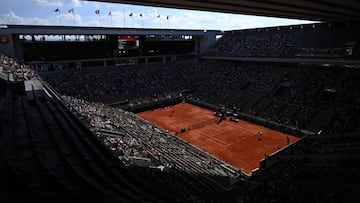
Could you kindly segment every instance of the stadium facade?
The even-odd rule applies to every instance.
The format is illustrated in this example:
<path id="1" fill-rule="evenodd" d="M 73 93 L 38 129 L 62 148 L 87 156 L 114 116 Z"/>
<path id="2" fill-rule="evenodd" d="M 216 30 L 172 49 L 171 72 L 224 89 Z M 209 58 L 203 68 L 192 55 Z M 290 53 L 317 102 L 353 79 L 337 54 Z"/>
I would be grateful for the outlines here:
<path id="1" fill-rule="evenodd" d="M 125 28 L 78 27 L 52 26 L 33 26 L 11 25 L 2 25 L 0 30 L 1 42 L 0 52 L 9 56 L 29 62 L 40 61 L 55 61 L 77 59 L 110 58 L 129 56 L 176 55 L 177 54 L 202 54 L 211 44 L 215 43 L 217 35 L 221 35 L 221 32 L 216 30 L 189 30 L 167 29 L 147 29 Z M 67 48 L 67 52 L 60 51 Z M 69 53 L 71 49 L 73 52 Z"/>
<path id="2" fill-rule="evenodd" d="M 45 26 L 2 25 L 0 31 L 0 50 L 3 54 L 0 62 L 0 153 L 1 200 L 5 202 L 29 200 L 40 202 L 86 201 L 91 202 L 350 202 L 357 198 L 357 190 L 360 180 L 358 173 L 359 150 L 360 90 L 359 77 L 360 44 L 359 21 L 342 21 L 222 32 L 214 30 L 175 30 Z M 217 124 L 211 123 L 215 118 L 195 122 L 187 129 L 179 129 L 181 133 L 227 122 L 237 125 L 242 120 L 260 125 L 267 130 L 248 134 L 253 138 L 249 145 L 262 153 L 266 147 L 267 132 L 277 131 L 294 135 L 297 142 L 290 143 L 290 137 L 281 137 L 285 147 L 276 146 L 276 153 L 264 154 L 259 166 L 248 174 L 217 157 L 135 114 L 140 111 L 161 109 L 184 102 L 216 111 L 215 115 L 222 115 Z M 233 159 L 248 157 L 246 150 Z M 219 142 L 231 147 L 231 143 L 226 143 L 220 137 Z M 221 131 L 221 136 L 230 136 L 226 131 Z M 202 140 L 207 140 L 207 135 L 199 136 Z"/>

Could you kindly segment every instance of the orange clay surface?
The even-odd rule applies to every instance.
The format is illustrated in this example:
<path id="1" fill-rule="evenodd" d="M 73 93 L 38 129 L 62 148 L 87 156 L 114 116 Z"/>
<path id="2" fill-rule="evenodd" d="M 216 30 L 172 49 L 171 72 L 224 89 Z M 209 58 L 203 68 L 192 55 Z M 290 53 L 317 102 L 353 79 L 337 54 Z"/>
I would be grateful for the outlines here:
<path id="1" fill-rule="evenodd" d="M 219 124 L 216 123 L 213 111 L 190 104 L 186 103 L 176 105 L 139 113 L 139 116 L 171 132 L 174 136 L 178 136 L 194 145 L 215 156 L 229 164 L 241 170 L 250 176 L 253 169 L 258 168 L 260 162 L 265 156 L 273 153 L 287 145 L 287 135 L 290 139 L 290 143 L 296 142 L 299 139 L 293 136 L 242 120 L 237 123 L 229 121 L 229 117 L 224 121 Z M 188 129 L 190 125 L 209 120 L 214 120 L 210 123 L 201 127 L 193 129 Z M 187 128 L 185 132 L 180 132 L 182 128 Z M 259 133 L 261 130 L 263 134 L 261 140 Z"/>

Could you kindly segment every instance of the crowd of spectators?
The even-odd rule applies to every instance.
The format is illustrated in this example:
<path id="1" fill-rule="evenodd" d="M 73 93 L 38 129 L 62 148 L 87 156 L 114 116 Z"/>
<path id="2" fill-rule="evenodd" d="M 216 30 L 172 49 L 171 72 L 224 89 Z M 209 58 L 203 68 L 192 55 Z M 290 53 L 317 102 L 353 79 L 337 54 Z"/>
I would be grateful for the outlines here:
<path id="1" fill-rule="evenodd" d="M 185 84 L 175 81 L 183 81 L 182 75 L 174 73 L 170 66 L 162 66 L 162 65 L 157 68 L 156 66 L 149 67 L 145 66 L 135 66 L 126 68 L 112 67 L 106 67 L 95 70 L 67 70 L 56 73 L 41 73 L 53 87 L 57 89 L 62 95 L 69 95 L 91 101 L 100 101 L 106 103 L 111 103 L 123 101 L 130 101 L 134 103 L 146 103 L 146 100 L 153 100 L 160 97 L 167 98 L 165 97 L 174 96 L 174 92 L 180 91 L 184 88 L 189 88 L 190 84 L 184 87 Z"/>
<path id="2" fill-rule="evenodd" d="M 243 57 L 279 57 L 282 52 L 283 47 L 292 43 L 295 33 L 290 33 L 272 32 L 262 33 L 256 34 L 257 30 L 246 34 L 242 33 L 233 32 L 225 33 L 224 35 L 215 46 L 208 50 L 206 54 L 208 56 L 220 56 Z"/>
<path id="3" fill-rule="evenodd" d="M 308 136 L 302 139 L 292 146 L 264 160 L 261 164 L 260 170 L 249 179 L 253 181 L 262 183 L 250 191 L 251 195 L 247 196 L 247 202 L 348 202 L 354 200 L 357 196 L 355 189 L 360 180 L 360 177 L 357 172 L 360 169 L 356 163 L 359 161 L 359 128 L 353 132 L 343 133 L 334 133 L 336 132 L 325 133 L 315 136 Z"/>
<path id="4" fill-rule="evenodd" d="M 34 71 L 27 65 L 24 64 L 10 57 L 0 54 L 0 75 L 2 79 L 11 82 L 22 81 L 27 80 L 31 80 L 35 75 Z"/>
<path id="5" fill-rule="evenodd" d="M 118 156 L 124 163 L 129 164 L 133 164 L 129 158 L 129 157 L 146 158 L 151 158 L 148 153 L 145 149 L 145 147 L 135 139 L 128 134 L 126 133 L 120 133 L 116 130 L 116 135 L 108 134 L 107 134 L 103 132 L 97 132 L 97 136 L 101 139 L 104 144 L 113 151 L 117 153 Z"/>
<path id="6" fill-rule="evenodd" d="M 360 34 L 358 30 L 359 22 L 340 22 L 336 23 L 324 23 L 301 25 L 294 25 L 279 27 L 251 29 L 225 32 L 223 36 L 205 53 L 205 56 L 232 57 L 255 57 L 278 58 L 326 58 L 330 59 L 343 58 L 350 59 L 355 58 L 359 58 L 359 50 L 358 46 L 359 42 L 358 35 Z"/>
<path id="7" fill-rule="evenodd" d="M 119 156 L 119 159 L 123 160 L 126 164 L 132 164 L 130 159 L 131 157 L 142 158 L 149 158 L 152 162 L 152 167 L 157 167 L 163 170 L 165 167 L 175 168 L 188 173 L 207 174 L 218 176 L 235 176 L 239 175 L 236 169 L 229 166 L 223 168 L 224 162 L 213 157 L 177 138 L 171 135 L 162 129 L 130 112 L 117 108 L 113 108 L 100 103 L 90 102 L 80 99 L 73 98 L 68 96 L 63 96 L 64 101 L 69 105 L 69 108 L 79 113 L 96 132 L 101 141 Z"/>
<path id="8" fill-rule="evenodd" d="M 69 108 L 74 111 L 79 113 L 84 120 L 93 128 L 95 129 L 97 135 L 106 146 L 117 154 L 119 158 L 125 162 L 129 163 L 129 157 L 133 157 L 150 158 L 148 153 L 146 147 L 129 133 L 124 130 L 118 125 L 110 118 L 106 116 L 106 106 L 101 103 L 92 102 L 88 102 L 82 99 L 78 99 L 67 96 L 63 96 L 64 101 L 67 103 Z"/>
<path id="9" fill-rule="evenodd" d="M 316 133 L 322 130 L 329 128 L 334 124 L 339 125 L 347 124 L 359 110 L 359 105 L 357 99 L 360 85 L 358 81 L 359 73 L 356 68 L 340 67 L 329 67 L 288 64 L 267 63 L 215 62 L 180 62 L 178 63 L 158 63 L 148 66 L 134 66 L 122 68 L 106 67 L 91 70 L 69 70 L 61 72 L 46 73 L 44 77 L 60 94 L 91 101 L 97 101 L 105 103 L 128 101 L 129 105 L 137 105 L 147 103 L 153 103 L 163 98 L 170 98 L 179 94 L 197 101 L 214 105 L 222 104 L 232 109 L 238 114 L 246 114 L 254 117 L 288 126 L 297 129 L 301 129 Z"/>

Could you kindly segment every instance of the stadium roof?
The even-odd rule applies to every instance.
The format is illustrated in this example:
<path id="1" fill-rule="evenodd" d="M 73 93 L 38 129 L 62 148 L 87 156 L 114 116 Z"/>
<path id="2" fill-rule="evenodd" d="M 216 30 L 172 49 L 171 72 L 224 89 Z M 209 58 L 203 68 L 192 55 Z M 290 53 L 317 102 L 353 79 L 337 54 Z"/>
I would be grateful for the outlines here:
<path id="1" fill-rule="evenodd" d="M 219 30 L 206 30 L 172 29 L 162 29 L 140 28 L 133 28 L 95 27 L 66 26 L 58 26 L 36 25 L 3 25 L 0 29 L 0 35 L 8 33 L 14 34 L 45 35 L 107 35 L 190 35 L 199 36 L 205 35 L 208 33 L 212 34 L 216 34 L 222 32 Z"/>
<path id="2" fill-rule="evenodd" d="M 197 10 L 212 11 L 242 14 L 277 17 L 308 20 L 323 21 L 339 21 L 360 20 L 360 2 L 356 0 L 343 0 L 339 1 L 331 0 L 235 0 L 237 1 L 231 0 L 89 0 L 92 1 L 97 1 L 132 4 L 140 5 L 155 6 L 173 8 L 179 8 Z"/>

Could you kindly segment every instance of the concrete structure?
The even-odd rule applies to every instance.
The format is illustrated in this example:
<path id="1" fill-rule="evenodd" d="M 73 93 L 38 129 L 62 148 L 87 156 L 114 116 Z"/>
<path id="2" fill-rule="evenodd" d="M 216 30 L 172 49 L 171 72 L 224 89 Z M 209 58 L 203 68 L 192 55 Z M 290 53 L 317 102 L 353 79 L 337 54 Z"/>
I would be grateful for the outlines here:
<path id="1" fill-rule="evenodd" d="M 94 27 L 59 26 L 43 26 L 21 25 L 1 25 L 0 30 L 0 52 L 8 56 L 20 59 L 21 61 L 24 57 L 22 43 L 20 37 L 25 35 L 30 36 L 35 40 L 35 37 L 40 37 L 63 36 L 61 40 L 65 41 L 67 36 L 77 36 L 82 35 L 86 36 L 103 35 L 109 36 L 110 35 L 136 35 L 140 36 L 145 35 L 149 35 L 186 36 L 194 36 L 195 42 L 195 52 L 199 54 L 203 52 L 216 41 L 216 35 L 220 35 L 222 31 L 216 30 L 190 30 L 168 29 L 149 29 L 127 28 L 116 28 Z"/>
<path id="2" fill-rule="evenodd" d="M 200 1 L 178 0 L 170 0 L 172 1 L 164 0 L 91 0 L 94 1 L 98 1 L 130 4 L 154 6 L 174 8 L 182 8 L 196 10 L 201 10 L 222 12 L 242 14 L 289 18 L 320 21 L 335 21 L 360 20 L 360 5 L 359 1 L 351 0 L 334 1 L 328 0 L 319 0 L 315 1 L 303 0 L 255 0 L 251 1 L 247 0 L 239 0 L 235 1 L 229 0 L 214 0 Z"/>

